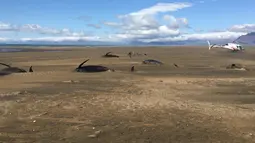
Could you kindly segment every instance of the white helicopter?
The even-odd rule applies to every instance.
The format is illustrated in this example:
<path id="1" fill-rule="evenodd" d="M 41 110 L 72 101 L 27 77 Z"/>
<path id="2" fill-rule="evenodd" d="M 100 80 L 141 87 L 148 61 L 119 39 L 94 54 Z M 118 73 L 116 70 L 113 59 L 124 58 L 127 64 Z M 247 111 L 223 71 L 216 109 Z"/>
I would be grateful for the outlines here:
<path id="1" fill-rule="evenodd" d="M 210 51 L 212 48 L 223 48 L 228 49 L 234 52 L 241 51 L 245 50 L 244 49 L 241 45 L 234 43 L 228 43 L 223 45 L 213 44 L 211 45 L 209 41 L 207 41 L 209 48 Z"/>

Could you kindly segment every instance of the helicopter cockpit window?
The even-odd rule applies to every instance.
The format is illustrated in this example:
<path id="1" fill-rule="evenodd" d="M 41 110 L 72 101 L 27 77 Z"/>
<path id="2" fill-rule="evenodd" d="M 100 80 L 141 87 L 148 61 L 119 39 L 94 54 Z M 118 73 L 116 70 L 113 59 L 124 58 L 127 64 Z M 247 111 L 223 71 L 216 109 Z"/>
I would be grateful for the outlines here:
<path id="1" fill-rule="evenodd" d="M 236 46 L 238 47 L 236 48 L 243 49 L 242 46 Z"/>

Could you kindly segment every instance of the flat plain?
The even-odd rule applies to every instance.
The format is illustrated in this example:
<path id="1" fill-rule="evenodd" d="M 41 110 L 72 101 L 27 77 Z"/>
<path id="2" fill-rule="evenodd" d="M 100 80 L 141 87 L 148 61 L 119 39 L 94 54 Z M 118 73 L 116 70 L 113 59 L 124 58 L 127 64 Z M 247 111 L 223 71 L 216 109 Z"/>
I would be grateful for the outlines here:
<path id="1" fill-rule="evenodd" d="M 22 52 L 0 53 L 0 61 L 15 66 L 23 68 L 27 70 L 32 64 L 34 73 L 18 73 L 0 77 L 0 142 L 7 143 L 15 142 L 20 143 L 66 143 L 169 143 L 221 143 L 251 143 L 255 141 L 255 49 L 249 47 L 243 52 L 235 53 L 219 49 L 214 49 L 209 51 L 207 47 L 193 47 L 178 46 L 174 47 L 127 47 L 71 48 L 57 48 L 53 51 L 34 50 Z M 90 59 L 85 65 L 97 64 L 113 68 L 116 72 L 86 73 L 78 73 L 73 71 L 85 59 Z M 141 62 L 147 59 L 155 59 L 165 63 L 162 65 L 145 65 Z M 242 64 L 247 70 L 225 69 L 230 64 Z M 101 56 L 110 51 L 120 56 L 119 58 L 105 58 Z M 127 54 L 131 51 L 147 55 L 134 56 L 130 58 Z M 135 66 L 135 72 L 130 72 L 131 66 Z"/>

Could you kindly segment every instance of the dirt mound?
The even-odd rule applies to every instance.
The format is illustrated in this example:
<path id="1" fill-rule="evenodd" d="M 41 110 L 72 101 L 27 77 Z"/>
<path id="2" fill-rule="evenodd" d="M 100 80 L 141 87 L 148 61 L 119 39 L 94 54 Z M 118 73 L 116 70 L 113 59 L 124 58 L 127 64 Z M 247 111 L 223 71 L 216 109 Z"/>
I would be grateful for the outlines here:
<path id="1" fill-rule="evenodd" d="M 243 70 L 247 70 L 244 65 L 240 64 L 231 64 L 227 66 L 226 69 L 232 69 Z"/>

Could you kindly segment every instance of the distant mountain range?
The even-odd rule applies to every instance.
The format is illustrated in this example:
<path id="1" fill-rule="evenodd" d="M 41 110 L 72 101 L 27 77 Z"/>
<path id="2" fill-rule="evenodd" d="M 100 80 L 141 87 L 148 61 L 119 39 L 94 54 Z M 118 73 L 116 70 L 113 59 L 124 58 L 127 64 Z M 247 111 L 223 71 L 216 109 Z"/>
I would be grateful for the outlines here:
<path id="1" fill-rule="evenodd" d="M 0 43 L 0 47 L 2 45 L 29 46 L 116 46 L 120 45 L 125 46 L 155 46 L 182 45 L 207 45 L 207 42 L 204 40 L 187 40 L 185 41 L 181 41 L 171 42 L 173 41 L 165 42 L 153 42 L 147 43 L 135 41 L 128 43 L 121 43 L 109 42 L 89 41 L 74 41 L 54 42 L 36 41 L 18 42 L 14 42 L 14 41 L 6 43 Z M 243 35 L 239 37 L 235 40 L 233 41 L 236 43 L 248 45 L 255 45 L 255 32 L 252 32 L 245 35 Z M 213 43 L 222 44 L 230 42 L 231 41 L 221 40 L 216 40 L 218 41 L 213 40 L 209 42 Z"/>
<path id="2" fill-rule="evenodd" d="M 148 43 L 136 42 L 131 43 L 131 44 L 138 45 L 163 45 L 161 46 L 168 45 L 207 45 L 207 44 L 206 40 L 185 40 L 187 41 L 170 42 L 152 42 Z M 234 40 L 235 44 L 236 43 L 247 45 L 255 45 L 255 32 L 250 32 L 252 33 L 249 33 L 245 35 L 243 35 Z M 231 42 L 233 42 L 228 40 L 223 39 L 221 40 L 211 40 L 210 42 L 212 43 L 223 44 Z"/>
<path id="3" fill-rule="evenodd" d="M 101 46 L 118 45 L 123 45 L 123 44 L 111 42 L 107 42 L 91 41 L 74 41 L 76 42 L 71 41 L 55 42 L 36 41 L 28 41 L 26 42 L 11 42 L 1 43 L 0 45 L 14 45 L 27 46 L 31 45 L 36 46 L 64 46 L 62 45 L 67 46 Z"/>
<path id="4" fill-rule="evenodd" d="M 250 32 L 252 33 L 249 33 L 245 35 L 243 35 L 238 38 L 234 41 L 236 43 L 248 45 L 255 45 L 255 32 Z"/>
<path id="5" fill-rule="evenodd" d="M 171 46 L 177 45 L 175 46 L 182 45 L 203 45 L 207 44 L 206 41 L 196 40 L 186 40 L 184 41 L 178 41 L 172 42 L 174 41 L 164 42 L 151 42 L 147 43 L 141 42 L 131 42 L 130 45 L 143 45 L 148 46 L 152 45 L 153 46 L 158 46 L 156 45 L 160 46 L 164 46 L 173 45 Z"/>

